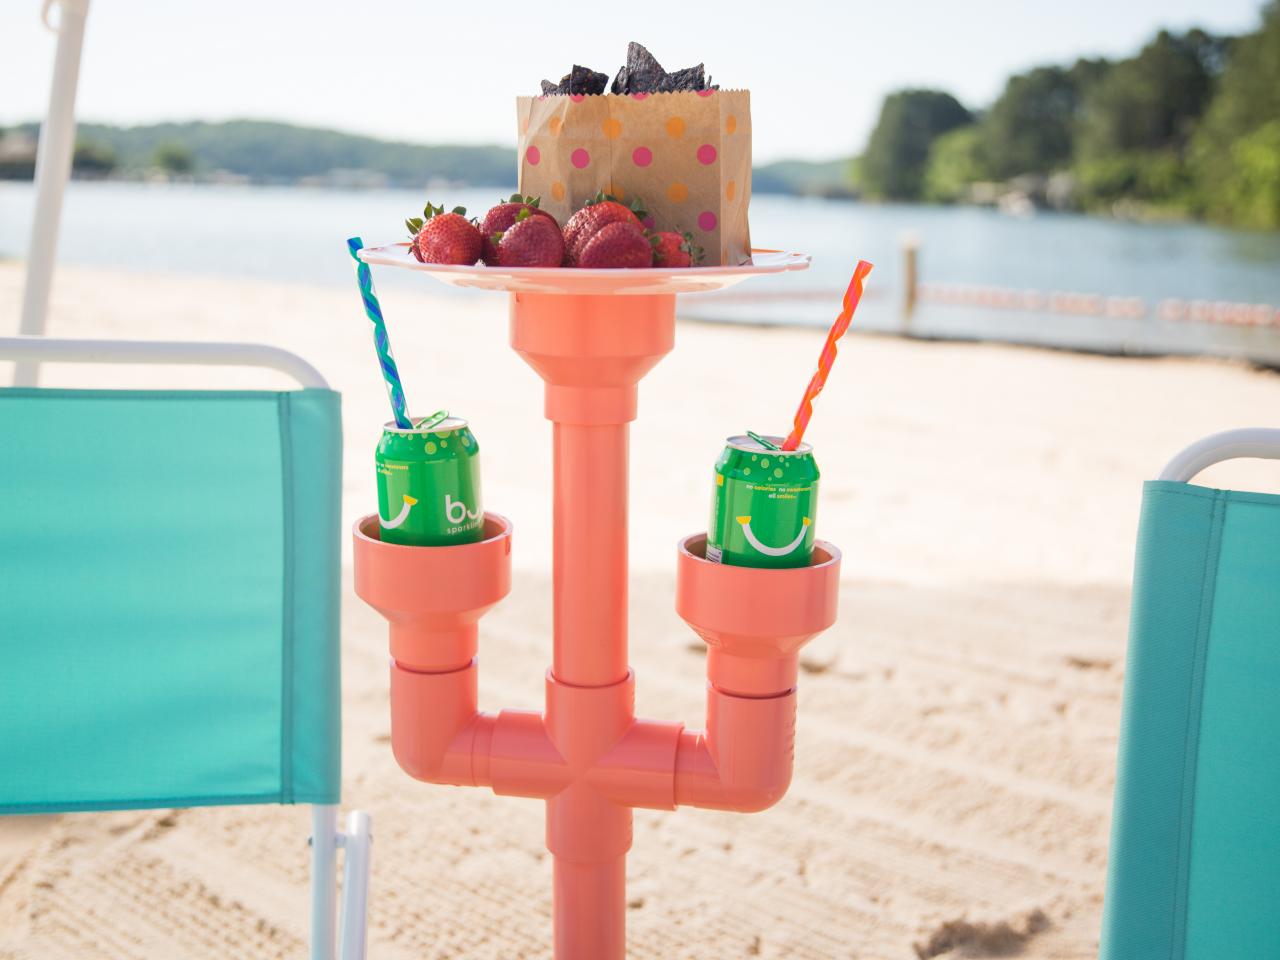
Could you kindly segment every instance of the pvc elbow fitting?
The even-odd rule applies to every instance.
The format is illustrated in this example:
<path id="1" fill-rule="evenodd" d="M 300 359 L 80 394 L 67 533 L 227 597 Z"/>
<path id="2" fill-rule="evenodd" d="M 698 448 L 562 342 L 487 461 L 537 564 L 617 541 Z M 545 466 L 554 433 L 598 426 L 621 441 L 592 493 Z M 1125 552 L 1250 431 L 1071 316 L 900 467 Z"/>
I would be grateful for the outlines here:
<path id="1" fill-rule="evenodd" d="M 792 775 L 796 708 L 795 693 L 799 648 L 835 621 L 838 596 L 840 551 L 826 542 L 815 543 L 813 562 L 805 567 L 774 569 L 722 565 L 705 560 L 705 534 L 684 539 L 678 546 L 677 612 L 708 645 L 707 731 L 681 733 L 676 756 L 675 803 L 750 813 L 768 808 L 785 794 Z"/>
<path id="2" fill-rule="evenodd" d="M 376 515 L 361 520 L 354 533 L 356 593 L 387 619 L 391 626 L 391 681 L 392 749 L 400 765 L 414 778 L 431 782 L 464 785 L 489 785 L 489 758 L 496 719 L 477 711 L 477 625 L 480 617 L 504 597 L 510 590 L 511 523 L 501 516 L 486 513 L 483 541 L 442 547 L 401 546 L 380 541 Z"/>
<path id="3" fill-rule="evenodd" d="M 707 731 L 682 731 L 677 749 L 675 779 L 675 804 L 742 812 L 759 812 L 781 800 L 790 785 L 793 767 L 796 699 L 794 691 L 773 698 L 744 698 L 726 694 L 708 686 Z"/>
<path id="4" fill-rule="evenodd" d="M 446 673 L 418 673 L 393 662 L 391 669 L 391 741 L 393 753 L 402 769 L 415 779 L 434 783 L 474 786 L 489 786 L 489 760 L 495 717 L 477 712 L 477 664 L 473 659 L 466 668 Z"/>

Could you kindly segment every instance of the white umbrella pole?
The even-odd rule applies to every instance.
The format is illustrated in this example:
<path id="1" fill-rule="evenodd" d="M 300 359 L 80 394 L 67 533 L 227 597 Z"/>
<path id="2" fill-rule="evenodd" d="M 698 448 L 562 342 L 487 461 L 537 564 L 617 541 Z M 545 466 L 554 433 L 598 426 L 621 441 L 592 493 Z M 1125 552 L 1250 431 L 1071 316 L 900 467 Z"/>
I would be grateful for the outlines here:
<path id="1" fill-rule="evenodd" d="M 44 18 L 48 25 L 51 7 L 56 3 L 60 8 L 57 28 L 58 40 L 48 112 L 39 135 L 36 164 L 37 195 L 27 263 L 27 272 L 19 333 L 26 335 L 44 334 L 54 264 L 63 196 L 70 176 L 75 138 L 75 102 L 84 30 L 90 0 L 44 0 Z M 16 386 L 35 386 L 39 369 L 34 362 L 16 364 L 14 381 Z"/>

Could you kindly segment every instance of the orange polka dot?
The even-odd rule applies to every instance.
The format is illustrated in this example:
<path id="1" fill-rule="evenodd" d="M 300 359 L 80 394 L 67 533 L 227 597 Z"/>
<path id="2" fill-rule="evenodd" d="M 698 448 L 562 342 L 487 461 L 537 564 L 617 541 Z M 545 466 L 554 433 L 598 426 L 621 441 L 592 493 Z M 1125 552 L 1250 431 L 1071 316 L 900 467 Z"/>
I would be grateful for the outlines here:
<path id="1" fill-rule="evenodd" d="M 622 124 L 618 119 L 610 117 L 602 122 L 602 130 L 605 136 L 611 139 L 615 139 L 621 135 L 622 129 Z"/>
<path id="2" fill-rule="evenodd" d="M 521 128 L 523 133 L 527 133 L 529 128 L 530 120 L 527 116 L 523 119 Z"/>
<path id="3" fill-rule="evenodd" d="M 625 199 L 625 195 L 624 188 L 615 183 L 610 183 L 607 193 L 621 201 Z"/>
<path id="4" fill-rule="evenodd" d="M 688 198 L 689 190 L 685 184 L 677 182 L 671 184 L 667 190 L 667 195 L 668 199 L 675 203 L 682 203 Z"/>
<path id="5" fill-rule="evenodd" d="M 666 121 L 666 130 L 669 136 L 676 138 L 681 137 L 685 131 L 685 123 L 683 119 L 679 117 L 672 117 Z"/>
<path id="6" fill-rule="evenodd" d="M 731 114 L 726 117 L 726 131 L 729 135 L 735 133 L 737 128 L 737 123 L 736 116 Z"/>
<path id="7" fill-rule="evenodd" d="M 733 180 L 729 180 L 726 185 L 726 197 L 730 202 L 735 198 L 736 192 L 736 181 Z"/>
<path id="8" fill-rule="evenodd" d="M 558 116 L 550 118 L 548 125 L 550 133 L 554 136 L 558 136 L 561 132 L 563 125 L 563 119 Z"/>
<path id="9" fill-rule="evenodd" d="M 557 201 L 562 201 L 565 196 L 565 187 L 563 183 L 559 181 L 556 181 L 552 183 L 550 190 L 552 197 Z"/>

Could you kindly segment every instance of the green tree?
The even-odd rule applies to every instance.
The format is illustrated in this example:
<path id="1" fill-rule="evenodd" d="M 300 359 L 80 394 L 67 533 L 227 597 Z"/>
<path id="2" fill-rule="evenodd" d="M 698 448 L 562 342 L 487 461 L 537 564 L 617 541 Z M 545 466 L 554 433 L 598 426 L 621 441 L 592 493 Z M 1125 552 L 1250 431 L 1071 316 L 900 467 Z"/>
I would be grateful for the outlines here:
<path id="1" fill-rule="evenodd" d="M 1235 141 L 1231 150 L 1231 173 L 1223 186 L 1224 207 L 1231 221 L 1242 226 L 1265 229 L 1280 229 L 1280 120 L 1274 120 Z"/>
<path id="2" fill-rule="evenodd" d="M 165 141 L 157 146 L 153 155 L 153 165 L 173 175 L 186 175 L 191 173 L 195 166 L 195 157 L 191 148 L 181 141 Z"/>
<path id="3" fill-rule="evenodd" d="M 78 173 L 91 176 L 104 176 L 110 173 L 116 168 L 118 161 L 116 152 L 110 145 L 90 140 L 91 141 L 77 141 L 73 154 L 73 170 Z"/>
<path id="4" fill-rule="evenodd" d="M 978 125 L 969 125 L 948 132 L 935 140 L 930 150 L 924 176 L 923 197 L 930 202 L 953 203 L 964 199 L 971 184 L 988 177 L 984 142 Z"/>
<path id="5" fill-rule="evenodd" d="M 1204 212 L 1217 218 L 1230 219 L 1241 209 L 1242 198 L 1224 186 L 1234 183 L 1237 191 L 1246 183 L 1254 182 L 1258 170 L 1252 164 L 1260 145 L 1266 142 L 1266 135 L 1260 133 L 1256 140 L 1251 136 L 1280 118 L 1280 0 L 1273 0 L 1264 8 L 1262 25 L 1257 32 L 1237 39 L 1233 44 L 1215 96 L 1192 141 L 1192 157 Z M 1249 137 L 1249 144 L 1237 150 L 1238 142 Z M 1251 166 L 1249 170 L 1239 169 L 1241 162 Z"/>
<path id="6" fill-rule="evenodd" d="M 1028 173 L 1048 173 L 1067 166 L 1073 153 L 1076 116 L 1083 93 L 1106 71 L 1104 61 L 1081 61 L 1071 68 L 1040 67 L 1009 79 L 1003 92 L 982 120 L 982 132 L 992 176 L 1004 179 Z"/>
<path id="7" fill-rule="evenodd" d="M 1192 206 L 1194 183 L 1189 167 L 1177 150 L 1167 149 L 1117 153 L 1077 162 L 1073 169 L 1077 182 L 1077 200 L 1085 209 L 1106 210 L 1120 200 L 1134 200 L 1149 206 L 1167 208 L 1181 213 Z"/>
<path id="8" fill-rule="evenodd" d="M 932 90 L 905 90 L 889 94 L 883 103 L 879 119 L 861 161 L 859 174 L 861 184 L 867 195 L 878 198 L 912 200 L 920 198 L 929 150 L 936 138 L 954 129 L 973 122 L 970 112 L 948 93 Z"/>
<path id="9" fill-rule="evenodd" d="M 1081 104 L 1075 155 L 1086 161 L 1095 161 L 1131 151 L 1183 149 L 1209 103 L 1225 54 L 1225 41 L 1199 30 L 1192 30 L 1181 36 L 1162 31 L 1134 57 L 1117 63 L 1087 91 Z"/>

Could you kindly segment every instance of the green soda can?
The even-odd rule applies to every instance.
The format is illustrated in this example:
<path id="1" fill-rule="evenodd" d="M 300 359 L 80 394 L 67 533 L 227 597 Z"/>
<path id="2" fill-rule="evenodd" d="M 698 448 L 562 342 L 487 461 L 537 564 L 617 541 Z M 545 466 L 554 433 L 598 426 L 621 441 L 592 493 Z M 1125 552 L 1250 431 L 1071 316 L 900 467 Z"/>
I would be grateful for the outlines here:
<path id="1" fill-rule="evenodd" d="M 440 416 L 422 419 L 411 429 L 398 428 L 394 422 L 385 425 L 375 454 L 381 540 L 394 544 L 435 546 L 476 542 L 483 538 L 483 518 L 477 441 L 463 418 Z"/>
<path id="2" fill-rule="evenodd" d="M 705 558 L 713 562 L 743 566 L 783 568 L 809 565 L 815 537 L 814 525 L 820 474 L 810 446 L 802 443 L 794 452 L 774 449 L 748 436 L 731 437 L 716 464 L 714 494 Z M 776 446 L 781 446 L 782 437 L 763 437 Z"/>

